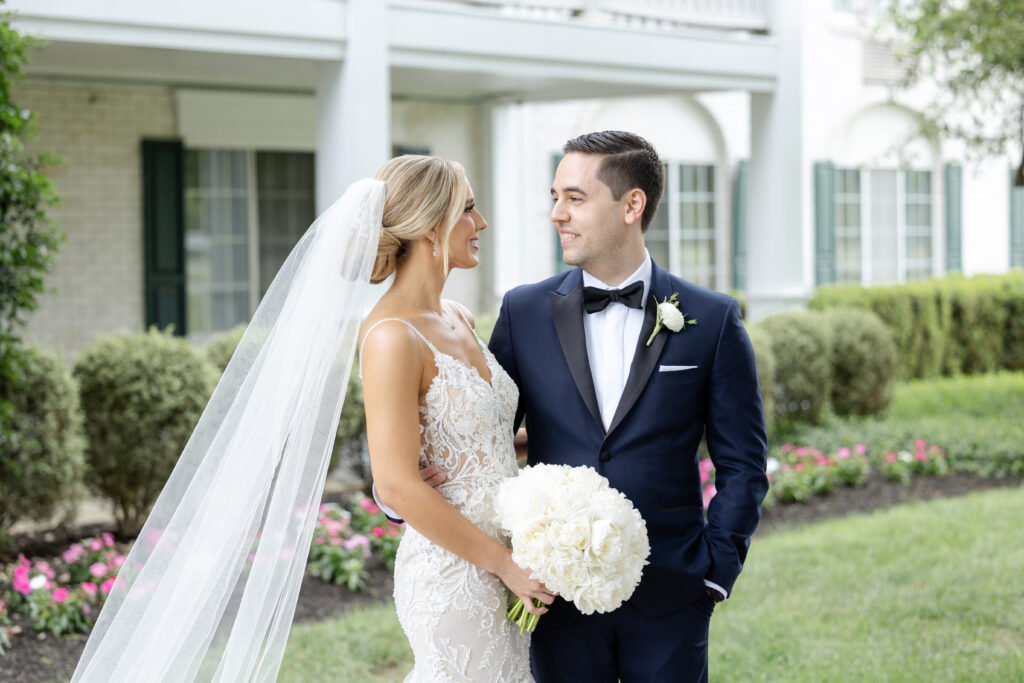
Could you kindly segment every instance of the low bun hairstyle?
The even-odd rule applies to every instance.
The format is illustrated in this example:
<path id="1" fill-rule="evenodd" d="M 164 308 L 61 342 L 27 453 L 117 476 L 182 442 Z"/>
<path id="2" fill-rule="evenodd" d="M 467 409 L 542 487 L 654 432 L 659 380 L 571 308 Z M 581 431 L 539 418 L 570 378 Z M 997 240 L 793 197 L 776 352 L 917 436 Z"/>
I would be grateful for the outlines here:
<path id="1" fill-rule="evenodd" d="M 377 173 L 376 178 L 386 184 L 381 233 L 371 283 L 378 284 L 392 274 L 412 243 L 433 230 L 438 231 L 438 245 L 443 258 L 444 272 L 448 271 L 448 250 L 451 230 L 465 208 L 468 186 L 464 169 L 459 163 L 436 157 L 416 155 L 404 155 L 389 160 Z"/>

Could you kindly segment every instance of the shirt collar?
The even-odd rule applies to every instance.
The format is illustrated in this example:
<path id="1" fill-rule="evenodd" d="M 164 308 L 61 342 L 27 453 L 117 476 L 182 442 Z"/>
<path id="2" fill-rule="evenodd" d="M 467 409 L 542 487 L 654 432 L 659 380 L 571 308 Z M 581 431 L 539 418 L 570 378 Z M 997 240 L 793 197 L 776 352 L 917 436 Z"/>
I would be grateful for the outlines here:
<path id="1" fill-rule="evenodd" d="M 621 289 L 637 281 L 642 281 L 644 285 L 643 301 L 646 302 L 650 292 L 650 287 L 652 276 L 652 260 L 648 251 L 645 248 L 645 257 L 643 261 L 636 271 L 621 283 L 614 287 L 605 283 L 586 271 L 582 271 L 584 286 L 593 287 L 607 290 L 612 289 Z"/>

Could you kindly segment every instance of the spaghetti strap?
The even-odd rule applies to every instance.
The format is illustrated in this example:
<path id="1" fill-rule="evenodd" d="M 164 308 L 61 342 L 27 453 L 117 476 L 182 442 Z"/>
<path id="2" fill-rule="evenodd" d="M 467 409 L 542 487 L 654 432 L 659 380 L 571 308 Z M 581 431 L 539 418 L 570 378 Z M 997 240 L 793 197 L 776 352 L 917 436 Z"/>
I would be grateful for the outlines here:
<path id="1" fill-rule="evenodd" d="M 367 345 L 367 341 L 370 337 L 370 334 L 378 325 L 392 321 L 396 323 L 403 323 L 410 327 L 408 328 L 417 334 L 415 335 L 424 341 L 422 342 L 430 347 L 431 352 L 438 353 L 437 349 L 423 333 L 416 329 L 416 326 L 408 321 L 404 321 L 399 317 L 383 317 L 372 325 L 365 335 L 362 335 L 362 342 L 359 346 L 359 357 L 362 358 L 362 349 Z M 363 375 L 360 367 L 359 376 Z"/>

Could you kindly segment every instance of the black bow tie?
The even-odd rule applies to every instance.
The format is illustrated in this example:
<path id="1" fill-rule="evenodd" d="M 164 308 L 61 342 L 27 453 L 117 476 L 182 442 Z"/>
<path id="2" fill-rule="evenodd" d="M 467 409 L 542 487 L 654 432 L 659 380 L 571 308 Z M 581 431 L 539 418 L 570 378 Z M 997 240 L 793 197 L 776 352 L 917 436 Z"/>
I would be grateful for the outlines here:
<path id="1" fill-rule="evenodd" d="M 587 313 L 594 313 L 604 310 L 609 304 L 614 302 L 621 303 L 630 308 L 643 309 L 642 303 L 644 286 L 643 281 L 637 281 L 624 288 L 607 290 L 595 287 L 583 287 L 583 294 L 584 308 Z"/>

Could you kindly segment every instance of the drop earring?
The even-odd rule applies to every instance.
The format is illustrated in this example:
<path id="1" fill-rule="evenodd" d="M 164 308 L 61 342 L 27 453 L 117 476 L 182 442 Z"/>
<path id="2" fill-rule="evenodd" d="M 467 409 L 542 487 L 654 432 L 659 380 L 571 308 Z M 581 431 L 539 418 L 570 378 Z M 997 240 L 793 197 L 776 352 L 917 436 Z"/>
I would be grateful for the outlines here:
<path id="1" fill-rule="evenodd" d="M 433 241 L 433 250 L 432 255 L 435 257 L 439 256 L 438 255 L 438 241 L 436 237 Z"/>

